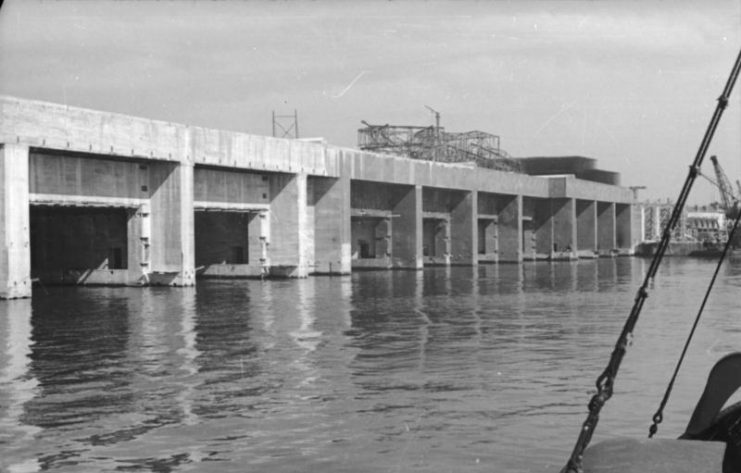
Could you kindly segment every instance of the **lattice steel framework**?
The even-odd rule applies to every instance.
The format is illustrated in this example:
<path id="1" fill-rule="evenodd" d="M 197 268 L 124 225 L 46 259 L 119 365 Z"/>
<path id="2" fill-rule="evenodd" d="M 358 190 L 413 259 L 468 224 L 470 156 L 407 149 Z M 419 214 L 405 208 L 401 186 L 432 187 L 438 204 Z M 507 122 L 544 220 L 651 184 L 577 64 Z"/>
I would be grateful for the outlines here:
<path id="1" fill-rule="evenodd" d="M 442 127 L 430 126 L 426 127 L 412 126 L 374 125 L 362 122 L 366 127 L 358 130 L 358 146 L 364 150 L 400 155 L 416 159 L 445 162 L 473 162 L 478 166 L 512 172 L 521 172 L 519 163 L 511 158 L 506 151 L 501 149 L 499 136 L 479 131 L 471 131 L 459 133 L 448 133 Z"/>

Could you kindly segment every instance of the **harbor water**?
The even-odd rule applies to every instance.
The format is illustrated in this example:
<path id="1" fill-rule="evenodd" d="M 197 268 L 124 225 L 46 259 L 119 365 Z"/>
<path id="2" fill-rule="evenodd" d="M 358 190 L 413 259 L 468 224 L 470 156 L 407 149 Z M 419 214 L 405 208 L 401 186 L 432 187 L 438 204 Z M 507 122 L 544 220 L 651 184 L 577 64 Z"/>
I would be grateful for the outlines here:
<path id="1" fill-rule="evenodd" d="M 567 262 L 426 269 L 422 271 L 358 272 L 346 277 L 316 277 L 300 280 L 208 280 L 193 288 L 35 287 L 33 300 L 0 301 L 0 472 L 129 472 L 557 472 L 570 454 L 598 375 L 604 368 L 649 262 L 638 257 Z M 646 437 L 652 414 L 658 405 L 715 266 L 712 260 L 666 258 L 648 298 L 610 400 L 604 408 L 594 442 L 618 436 Z M 670 439 L 682 433 L 712 365 L 724 354 L 741 349 L 741 260 L 729 260 L 723 266 L 656 436 Z"/>

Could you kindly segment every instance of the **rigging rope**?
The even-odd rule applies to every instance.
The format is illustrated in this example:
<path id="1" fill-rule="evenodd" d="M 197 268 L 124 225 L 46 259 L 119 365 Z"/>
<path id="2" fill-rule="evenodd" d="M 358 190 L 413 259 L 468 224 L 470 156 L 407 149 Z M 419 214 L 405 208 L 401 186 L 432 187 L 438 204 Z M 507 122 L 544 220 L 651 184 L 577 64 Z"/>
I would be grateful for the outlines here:
<path id="1" fill-rule="evenodd" d="M 658 425 L 663 421 L 663 411 L 667 403 L 680 368 L 699 322 L 723 262 L 727 255 L 728 251 L 732 245 L 733 239 L 741 218 L 741 209 L 736 208 L 737 214 L 727 240 L 724 247 L 697 314 L 693 325 L 686 341 L 679 359 L 660 405 L 658 409 L 652 418 L 653 422 L 649 429 L 649 438 L 652 438 L 656 433 L 658 429 Z"/>
<path id="2" fill-rule="evenodd" d="M 664 229 L 663 234 L 642 284 L 638 290 L 633 306 L 614 348 L 607 366 L 596 380 L 597 393 L 592 397 L 588 405 L 589 412 L 583 424 L 571 455 L 561 473 L 577 473 L 581 471 L 582 456 L 591 439 L 599 419 L 599 415 L 602 408 L 612 395 L 614 382 L 642 308 L 648 295 L 649 282 L 654 279 L 671 237 L 671 233 L 678 222 L 685 204 L 719 122 L 725 109 L 741 68 L 741 50 L 734 65 L 715 110 L 695 157 L 669 220 Z"/>

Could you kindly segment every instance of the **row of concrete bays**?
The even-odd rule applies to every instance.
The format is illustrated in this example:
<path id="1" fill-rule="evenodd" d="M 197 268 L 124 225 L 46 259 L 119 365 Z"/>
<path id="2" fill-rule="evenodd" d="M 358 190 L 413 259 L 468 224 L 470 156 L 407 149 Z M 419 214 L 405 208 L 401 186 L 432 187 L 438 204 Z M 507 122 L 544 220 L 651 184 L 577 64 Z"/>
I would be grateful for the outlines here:
<path id="1" fill-rule="evenodd" d="M 32 279 L 44 283 L 135 285 L 155 284 L 194 285 L 196 276 L 229 277 L 302 277 L 312 274 L 345 274 L 359 268 L 395 268 L 418 269 L 428 264 L 440 265 L 606 256 L 629 252 L 638 236 L 628 189 L 580 180 L 571 176 L 537 177 L 457 165 L 417 161 L 329 146 L 322 142 L 302 142 L 177 126 L 173 146 L 162 146 L 161 137 L 150 130 L 162 124 L 148 120 L 149 136 L 105 135 L 121 116 L 6 100 L 1 153 L 0 231 L 4 244 L 0 252 L 0 297 L 29 297 Z M 34 114 L 50 113 L 65 123 L 83 120 L 74 127 L 49 129 L 42 119 L 34 121 Z M 96 139 L 81 139 L 86 131 Z M 185 149 L 178 143 L 184 139 L 190 143 Z"/>

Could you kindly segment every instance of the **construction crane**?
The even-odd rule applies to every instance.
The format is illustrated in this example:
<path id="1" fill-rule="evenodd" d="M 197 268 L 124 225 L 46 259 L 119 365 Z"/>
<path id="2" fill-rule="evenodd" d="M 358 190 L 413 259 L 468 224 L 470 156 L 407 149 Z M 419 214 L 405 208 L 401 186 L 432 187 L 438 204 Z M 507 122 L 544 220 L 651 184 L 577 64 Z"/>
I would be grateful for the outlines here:
<path id="1" fill-rule="evenodd" d="M 741 197 L 741 186 L 737 180 L 737 185 L 739 188 L 739 195 L 736 195 L 733 190 L 731 183 L 718 161 L 717 157 L 713 154 L 710 158 L 713 165 L 717 180 L 716 184 L 719 188 L 721 200 L 721 205 L 725 213 L 728 218 L 735 218 L 738 208 L 739 200 Z"/>

